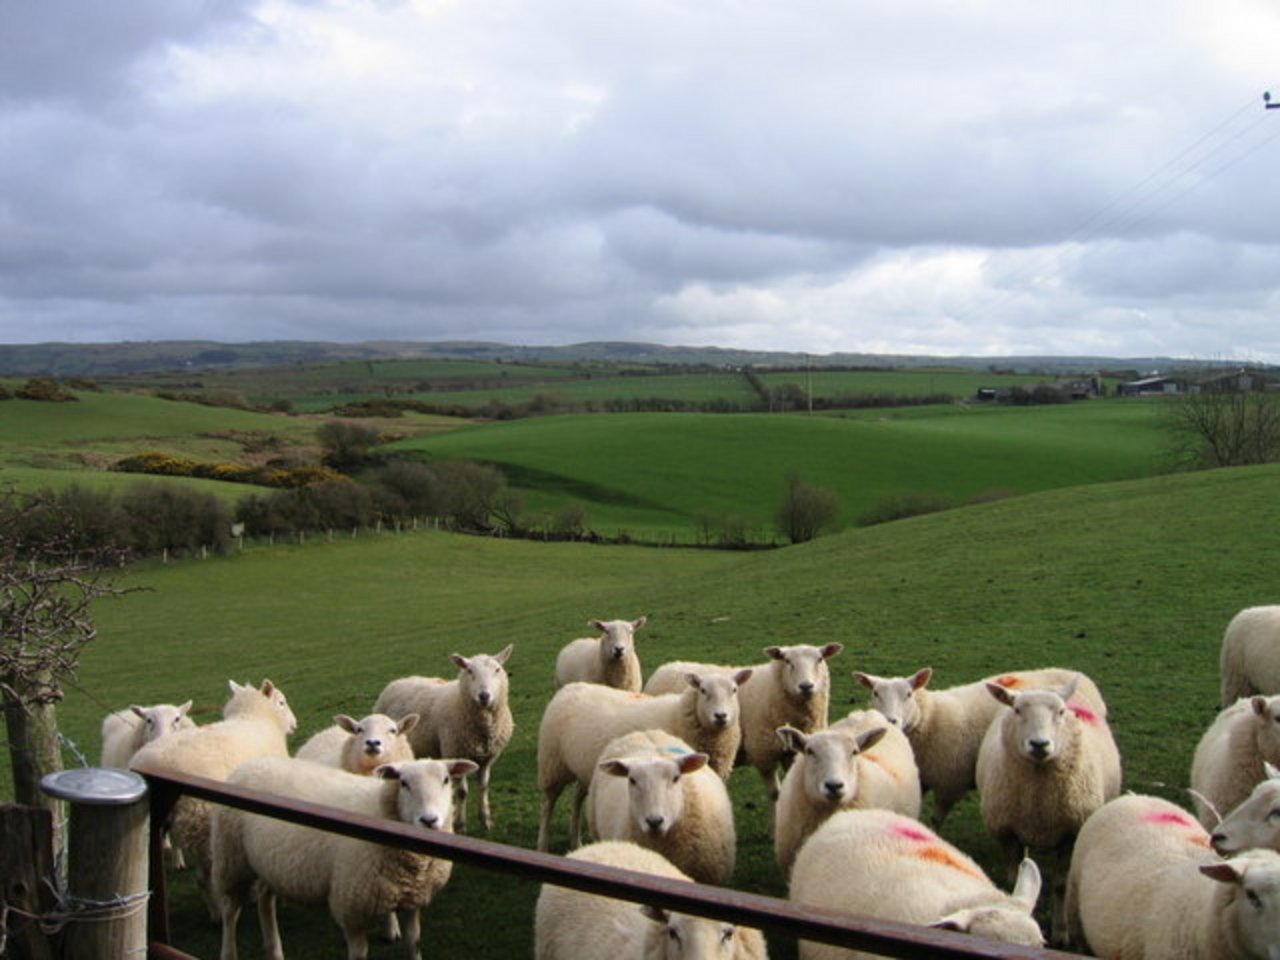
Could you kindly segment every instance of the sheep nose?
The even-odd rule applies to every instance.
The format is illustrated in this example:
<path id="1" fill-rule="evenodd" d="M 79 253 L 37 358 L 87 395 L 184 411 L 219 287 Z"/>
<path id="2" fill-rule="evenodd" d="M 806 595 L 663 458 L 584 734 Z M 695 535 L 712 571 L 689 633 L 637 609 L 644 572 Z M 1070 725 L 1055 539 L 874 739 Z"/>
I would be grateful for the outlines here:
<path id="1" fill-rule="evenodd" d="M 1226 835 L 1220 832 L 1214 832 L 1210 838 L 1210 843 L 1213 849 L 1220 854 L 1226 853 L 1222 848 L 1227 841 Z"/>
<path id="2" fill-rule="evenodd" d="M 622 659 L 625 653 L 624 648 L 618 647 L 613 647 L 612 650 L 612 655 L 614 659 Z"/>
<path id="3" fill-rule="evenodd" d="M 828 795 L 834 798 L 839 798 L 844 794 L 845 786 L 844 781 L 833 780 L 829 780 L 824 783 L 824 788 Z"/>
<path id="4" fill-rule="evenodd" d="M 720 711 L 714 713 L 713 718 L 716 724 L 722 726 L 727 724 L 728 720 L 727 712 Z"/>
<path id="5" fill-rule="evenodd" d="M 429 829 L 436 829 L 440 821 L 439 815 L 432 813 L 433 814 L 425 814 L 419 817 L 419 822 L 425 827 Z"/>
<path id="6" fill-rule="evenodd" d="M 369 739 L 365 741 L 365 749 L 367 754 L 377 754 L 382 752 L 382 742 L 378 739 Z"/>
<path id="7" fill-rule="evenodd" d="M 650 832 L 657 833 L 662 827 L 665 822 L 665 817 L 661 815 L 648 815 L 645 819 L 646 824 Z"/>
<path id="8" fill-rule="evenodd" d="M 804 681 L 799 684 L 799 689 L 802 694 L 806 696 L 809 696 L 813 694 L 815 690 L 815 684 L 811 681 Z"/>
<path id="9" fill-rule="evenodd" d="M 1043 758 L 1049 754 L 1051 743 L 1048 739 L 1038 738 L 1034 738 L 1028 741 L 1029 750 L 1032 756 L 1039 758 Z"/>
<path id="10" fill-rule="evenodd" d="M 481 691 L 477 696 L 477 700 L 482 705 L 488 705 L 492 699 L 492 694 L 488 691 Z"/>

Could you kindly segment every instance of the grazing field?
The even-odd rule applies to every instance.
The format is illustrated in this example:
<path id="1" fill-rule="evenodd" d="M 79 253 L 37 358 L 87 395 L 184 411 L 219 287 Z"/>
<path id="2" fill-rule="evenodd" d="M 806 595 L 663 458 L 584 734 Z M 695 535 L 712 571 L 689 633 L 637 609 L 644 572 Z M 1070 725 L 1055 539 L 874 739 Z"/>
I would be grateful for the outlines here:
<path id="1" fill-rule="evenodd" d="M 202 722 L 213 718 L 229 680 L 274 679 L 288 693 L 300 720 L 296 745 L 340 712 L 367 713 L 385 681 L 410 672 L 452 676 L 448 653 L 492 652 L 512 642 L 511 679 L 517 736 L 494 772 L 495 839 L 532 847 L 537 825 L 534 753 L 538 720 L 551 691 L 553 662 L 558 646 L 587 632 L 587 618 L 650 616 L 637 644 L 646 673 L 663 660 L 682 658 L 755 663 L 766 644 L 843 642 L 846 651 L 833 661 L 833 716 L 866 702 L 849 671 L 901 675 L 931 664 L 939 687 L 1010 669 L 1053 664 L 1085 670 L 1101 685 L 1125 764 L 1125 789 L 1157 793 L 1184 805 L 1192 747 L 1215 712 L 1220 634 L 1231 615 L 1245 605 L 1275 601 L 1280 545 L 1262 532 L 1280 523 L 1280 468 L 1267 466 L 1071 487 L 853 531 L 782 550 L 747 554 L 508 541 L 425 532 L 252 550 L 225 558 L 138 567 L 127 581 L 149 590 L 99 604 L 100 639 L 87 651 L 78 682 L 60 711 L 66 733 L 93 755 L 102 712 L 132 702 L 196 698 Z M 425 911 L 426 953 L 437 959 L 529 956 L 534 887 L 461 866 L 437 902 Z M 768 837 L 763 792 L 754 771 L 738 771 L 731 780 L 740 836 L 737 887 L 783 893 Z M 199 956 L 216 956 L 218 939 L 185 874 L 176 881 L 173 909 L 177 945 Z M 292 956 L 333 955 L 341 949 L 339 931 L 320 913 L 282 907 L 285 946 Z M 972 797 L 958 808 L 942 832 L 1002 879 L 994 844 L 984 836 Z M 553 837 L 562 851 L 567 817 L 563 797 Z M 249 915 L 242 925 L 242 944 L 257 943 L 256 923 Z M 378 943 L 374 957 L 399 957 L 399 948 Z M 776 941 L 771 956 L 794 957 L 790 944 Z"/>
<path id="2" fill-rule="evenodd" d="M 669 532 L 686 539 L 704 516 L 741 516 L 756 540 L 772 537 L 773 517 L 790 473 L 838 491 L 844 502 L 844 524 L 885 498 L 904 493 L 936 494 L 958 502 L 993 491 L 1019 493 L 1151 474 L 1159 468 L 1163 439 L 1156 404 L 1115 400 L 1036 408 L 915 407 L 902 417 L 891 411 L 848 417 L 809 417 L 801 415 L 623 414 L 606 416 L 576 415 L 482 425 L 393 443 L 388 450 L 438 459 L 459 458 L 495 463 L 508 475 L 532 512 L 554 509 L 571 499 L 586 508 L 590 527 L 609 536 L 621 531 L 659 540 Z"/>

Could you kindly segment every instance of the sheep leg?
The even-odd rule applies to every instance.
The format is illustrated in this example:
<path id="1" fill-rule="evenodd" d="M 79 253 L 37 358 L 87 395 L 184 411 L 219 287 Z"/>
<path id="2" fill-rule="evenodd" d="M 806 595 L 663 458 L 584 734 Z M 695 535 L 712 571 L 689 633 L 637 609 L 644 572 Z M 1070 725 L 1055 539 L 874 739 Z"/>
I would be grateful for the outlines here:
<path id="1" fill-rule="evenodd" d="M 220 960 L 238 960 L 237 941 L 237 930 L 239 917 L 243 906 L 241 902 L 228 896 L 224 898 L 222 913 L 222 938 L 220 954 Z"/>
<path id="2" fill-rule="evenodd" d="M 401 929 L 404 934 L 404 939 L 409 960 L 422 960 L 422 955 L 420 949 L 421 934 L 420 913 L 416 907 L 397 909 Z"/>
<path id="3" fill-rule="evenodd" d="M 285 960 L 277 920 L 275 894 L 263 884 L 259 885 L 257 902 L 259 919 L 263 942 L 263 953 L 267 960 Z"/>
<path id="4" fill-rule="evenodd" d="M 549 848 L 549 841 L 550 825 L 556 803 L 560 794 L 563 790 L 565 783 L 556 783 L 544 788 L 544 794 L 541 809 L 537 848 L 540 852 L 547 852 Z"/>
<path id="5" fill-rule="evenodd" d="M 394 943 L 401 939 L 401 928 L 395 912 L 393 911 L 387 915 L 384 935 L 387 941 Z"/>
<path id="6" fill-rule="evenodd" d="M 582 844 L 582 833 L 581 829 L 583 805 L 588 793 L 588 786 L 578 782 L 576 788 L 571 815 L 570 834 L 571 848 L 575 849 Z"/>
<path id="7" fill-rule="evenodd" d="M 477 773 L 477 781 L 479 804 L 479 814 L 482 827 L 487 832 L 493 828 L 493 818 L 491 812 L 489 794 L 489 785 L 492 762 L 492 758 L 482 762 Z"/>
<path id="8" fill-rule="evenodd" d="M 1053 875 L 1050 882 L 1051 906 L 1050 942 L 1054 946 L 1067 944 L 1071 938 L 1065 901 L 1069 865 L 1074 844 L 1074 837 L 1069 837 L 1054 850 L 1053 861 Z"/>
<path id="9" fill-rule="evenodd" d="M 454 789 L 454 822 L 453 826 L 456 833 L 466 833 L 466 808 L 469 792 L 469 786 L 467 777 L 460 777 L 455 780 Z"/>
<path id="10" fill-rule="evenodd" d="M 367 935 L 362 925 L 357 924 L 353 925 L 344 925 L 343 930 L 347 948 L 347 960 L 368 960 L 369 948 Z"/>

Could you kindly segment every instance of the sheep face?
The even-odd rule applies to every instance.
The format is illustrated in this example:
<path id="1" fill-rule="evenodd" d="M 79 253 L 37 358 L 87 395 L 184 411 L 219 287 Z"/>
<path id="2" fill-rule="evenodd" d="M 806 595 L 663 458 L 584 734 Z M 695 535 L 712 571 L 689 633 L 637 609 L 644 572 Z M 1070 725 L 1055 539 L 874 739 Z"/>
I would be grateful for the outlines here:
<path id="1" fill-rule="evenodd" d="M 346 749 L 353 752 L 360 757 L 362 768 L 369 770 L 381 763 L 396 742 L 396 738 L 404 735 L 416 725 L 419 717 L 415 712 L 402 717 L 399 722 L 384 714 L 371 714 L 358 721 L 346 715 L 334 716 L 335 724 L 352 736 Z"/>
<path id="2" fill-rule="evenodd" d="M 661 957 L 665 960 L 709 960 L 735 957 L 739 935 L 734 926 L 717 921 L 664 911 L 658 908 L 644 906 L 641 911 L 655 924 L 648 932 L 651 948 L 644 951 L 644 957 Z"/>
<path id="3" fill-rule="evenodd" d="M 890 723 L 906 733 L 913 731 L 920 724 L 920 712 L 919 703 L 915 696 L 916 692 L 926 686 L 932 676 L 932 668 L 926 667 L 909 677 L 885 678 L 858 672 L 853 673 L 854 679 L 871 692 L 871 706 L 885 716 Z"/>
<path id="4" fill-rule="evenodd" d="M 706 674 L 702 675 L 691 673 L 686 675 L 686 681 L 698 691 L 696 699 L 696 714 L 698 725 L 705 729 L 721 729 L 737 723 L 739 718 L 738 687 L 750 679 L 752 669 L 742 669 L 730 676 L 717 674 Z"/>
<path id="5" fill-rule="evenodd" d="M 399 764 L 384 764 L 376 769 L 375 774 L 384 779 L 397 781 L 396 800 L 397 817 L 401 822 L 427 829 L 452 830 L 454 781 L 478 770 L 478 765 L 469 760 L 416 760 Z"/>
<path id="6" fill-rule="evenodd" d="M 688 753 L 672 758 L 629 758 L 608 760 L 601 763 L 599 768 L 608 774 L 627 778 L 630 815 L 636 830 L 641 836 L 664 837 L 682 816 L 684 803 L 684 789 L 681 783 L 682 776 L 702 768 L 707 764 L 708 756 L 703 753 Z"/>
<path id="7" fill-rule="evenodd" d="M 1074 690 L 1074 682 L 1061 690 L 1039 690 L 1011 691 L 994 683 L 987 683 L 988 691 L 1011 709 L 995 721 L 1001 724 L 1001 736 L 1006 749 L 1011 755 L 1020 756 L 1036 765 L 1049 764 L 1060 754 L 1076 716 L 1067 709 L 1067 701 Z"/>
<path id="8" fill-rule="evenodd" d="M 784 746 L 803 757 L 802 778 L 805 793 L 814 804 L 838 806 L 857 797 L 859 788 L 857 756 L 884 738 L 887 728 L 875 727 L 855 735 L 842 730 L 828 729 L 807 735 L 792 727 L 780 727 L 777 732 Z"/>
<path id="9" fill-rule="evenodd" d="M 193 702 L 189 700 L 181 705 L 160 704 L 153 706 L 145 706 L 131 705 L 129 709 L 143 722 L 143 735 L 142 740 L 144 744 L 181 729 L 187 724 L 186 718 Z"/>
<path id="10" fill-rule="evenodd" d="M 459 682 L 468 701 L 485 710 L 494 710 L 507 701 L 508 680 L 504 665 L 512 652 L 513 646 L 509 645 L 496 655 L 481 654 L 468 658 L 455 653 L 450 657 L 454 664 L 459 667 Z"/>
<path id="11" fill-rule="evenodd" d="M 810 645 L 799 645 L 784 647 L 773 646 L 765 648 L 764 654 L 780 665 L 780 674 L 784 688 L 788 696 L 798 699 L 808 699 L 827 692 L 829 687 L 829 673 L 825 661 L 841 652 L 844 645 L 837 643 L 831 643 L 821 647 Z"/>
<path id="12" fill-rule="evenodd" d="M 634 633 L 647 622 L 647 618 L 643 616 L 634 621 L 618 620 L 605 621 L 597 620 L 589 621 L 589 625 L 602 631 L 600 642 L 600 657 L 603 662 L 621 661 L 634 651 Z"/>
<path id="13" fill-rule="evenodd" d="M 1242 946 L 1242 955 L 1270 960 L 1280 960 L 1280 855 L 1268 850 L 1255 850 L 1245 855 L 1220 863 L 1201 865 L 1200 872 L 1216 881 L 1237 887 L 1236 896 L 1229 901 L 1225 911 L 1233 915 L 1227 922 L 1231 925 Z"/>
<path id="14" fill-rule="evenodd" d="M 294 733 L 297 727 L 297 720 L 282 690 L 275 686 L 271 680 L 265 679 L 256 692 L 266 699 L 278 715 L 281 726 L 287 735 Z M 237 702 L 243 697 L 248 697 L 254 688 L 238 684 L 234 681 L 228 681 L 233 698 L 224 709 L 224 716 L 228 716 L 235 712 Z"/>
<path id="15" fill-rule="evenodd" d="M 1255 848 L 1280 849 L 1280 769 L 1266 763 L 1267 777 L 1255 787 L 1249 798 L 1239 805 L 1217 826 L 1211 837 L 1212 846 L 1221 856 L 1228 857 Z"/>

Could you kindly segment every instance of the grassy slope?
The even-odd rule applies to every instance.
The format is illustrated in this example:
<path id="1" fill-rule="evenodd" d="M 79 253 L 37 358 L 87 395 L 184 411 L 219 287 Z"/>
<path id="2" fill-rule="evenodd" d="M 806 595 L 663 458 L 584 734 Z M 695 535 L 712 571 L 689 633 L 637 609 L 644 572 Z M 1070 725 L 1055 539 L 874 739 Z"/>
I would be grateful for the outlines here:
<path id="1" fill-rule="evenodd" d="M 658 532 L 688 525 L 698 512 L 744 515 L 766 535 L 789 472 L 841 492 L 847 522 L 882 497 L 905 491 L 940 493 L 961 500 L 992 489 L 1026 492 L 1147 474 L 1154 468 L 1162 441 L 1154 405 L 1116 401 L 1036 408 L 921 408 L 904 417 L 882 413 L 875 417 L 842 418 L 765 415 L 579 415 L 494 424 L 396 443 L 391 449 L 424 451 L 437 458 L 457 457 L 497 462 L 513 474 L 532 511 L 556 506 L 568 496 L 586 505 L 595 529 Z"/>
<path id="2" fill-rule="evenodd" d="M 86 654 L 80 685 L 63 706 L 64 727 L 73 738 L 94 750 L 102 710 L 132 701 L 194 698 L 210 711 L 223 699 L 226 679 L 275 678 L 289 694 L 302 723 L 297 743 L 340 711 L 365 712 L 387 679 L 407 672 L 448 673 L 447 653 L 491 651 L 513 641 L 512 684 L 518 736 L 495 772 L 496 839 L 532 846 L 538 800 L 533 786 L 535 727 L 549 695 L 554 652 L 592 617 L 651 615 L 638 643 L 646 666 L 681 657 L 751 663 L 765 644 L 840 640 L 847 648 L 834 665 L 833 715 L 850 708 L 855 692 L 850 670 L 902 674 L 931 663 L 941 686 L 1016 667 L 1056 664 L 1089 671 L 1105 692 L 1126 766 L 1125 787 L 1180 800 L 1194 743 L 1213 715 L 1220 630 L 1240 606 L 1276 600 L 1273 572 L 1280 560 L 1280 543 L 1258 534 L 1280 522 L 1280 468 L 1268 467 L 1080 487 L 982 505 L 820 539 L 812 544 L 759 555 L 500 541 L 422 534 L 254 551 L 232 558 L 141 569 L 134 582 L 152 588 L 100 607 L 101 640 Z M 436 958 L 528 955 L 533 890 L 503 878 L 463 867 L 425 919 Z M 772 862 L 757 777 L 745 770 L 732 779 L 741 836 L 737 885 L 775 893 L 783 889 Z M 179 945 L 204 956 L 216 954 L 216 933 L 203 922 L 186 878 L 177 885 Z M 288 909 L 284 936 L 296 956 L 334 951 L 337 931 Z M 983 834 L 972 798 L 950 820 L 944 833 L 993 868 L 995 849 Z M 509 922 L 496 929 L 488 920 L 497 897 Z M 562 837 L 566 817 L 563 799 L 556 824 Z M 251 917 L 242 943 L 257 938 Z M 382 945 L 374 956 L 399 955 Z"/>

